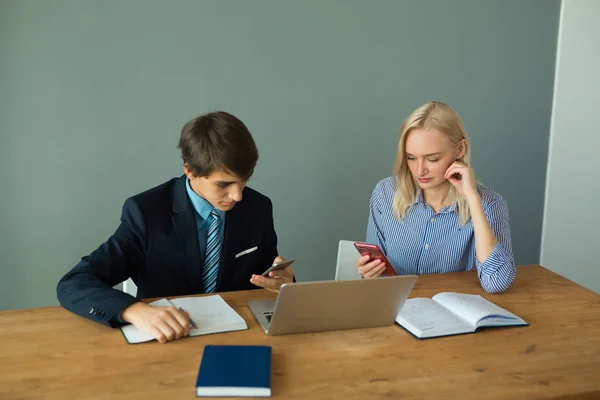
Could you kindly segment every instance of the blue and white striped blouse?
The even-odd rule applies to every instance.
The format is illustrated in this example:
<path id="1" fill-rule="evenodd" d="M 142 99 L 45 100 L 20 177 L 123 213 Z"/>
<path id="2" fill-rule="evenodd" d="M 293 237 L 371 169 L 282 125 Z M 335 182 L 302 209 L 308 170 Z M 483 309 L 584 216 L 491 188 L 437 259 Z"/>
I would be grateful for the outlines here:
<path id="1" fill-rule="evenodd" d="M 379 182 L 373 192 L 371 199 L 366 242 L 379 245 L 399 275 L 443 273 L 461 271 L 477 270 L 482 287 L 489 293 L 503 292 L 509 288 L 515 277 L 516 271 L 511 242 L 508 209 L 505 201 L 500 195 L 483 185 L 477 184 L 476 188 L 481 199 L 484 211 L 498 242 L 489 257 L 482 263 L 477 260 L 475 252 L 475 240 L 472 220 L 461 226 L 458 213 L 454 204 L 442 209 L 437 213 L 425 202 L 420 190 L 413 205 L 409 210 L 404 220 L 400 222 L 393 216 L 392 205 L 396 187 L 394 180 L 390 177 Z"/>

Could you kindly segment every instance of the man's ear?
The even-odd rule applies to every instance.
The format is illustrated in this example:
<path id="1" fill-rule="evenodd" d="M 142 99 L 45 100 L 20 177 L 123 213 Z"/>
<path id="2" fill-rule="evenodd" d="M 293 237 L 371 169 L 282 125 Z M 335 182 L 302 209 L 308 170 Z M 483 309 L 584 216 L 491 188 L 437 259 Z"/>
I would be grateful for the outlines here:
<path id="1" fill-rule="evenodd" d="M 194 174 L 189 167 L 190 166 L 186 163 L 184 163 L 184 172 L 186 176 L 190 179 L 194 178 L 195 176 Z"/>

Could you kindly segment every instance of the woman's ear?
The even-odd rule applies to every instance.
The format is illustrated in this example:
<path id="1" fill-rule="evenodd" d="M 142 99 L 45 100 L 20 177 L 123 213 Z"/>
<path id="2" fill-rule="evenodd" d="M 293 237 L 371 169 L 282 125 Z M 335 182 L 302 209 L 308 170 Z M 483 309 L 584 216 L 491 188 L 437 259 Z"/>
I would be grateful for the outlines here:
<path id="1" fill-rule="evenodd" d="M 457 156 L 457 160 L 461 162 L 463 158 L 466 153 L 467 149 L 467 143 L 465 139 L 462 139 L 459 143 L 457 148 L 458 152 Z"/>

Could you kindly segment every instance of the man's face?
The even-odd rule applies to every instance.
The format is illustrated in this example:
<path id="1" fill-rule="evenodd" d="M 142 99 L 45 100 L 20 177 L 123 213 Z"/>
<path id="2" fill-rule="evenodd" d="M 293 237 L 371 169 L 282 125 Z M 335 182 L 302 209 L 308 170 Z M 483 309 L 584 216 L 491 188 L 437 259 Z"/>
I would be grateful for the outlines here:
<path id="1" fill-rule="evenodd" d="M 234 207 L 236 203 L 242 200 L 242 192 L 248 181 L 228 172 L 218 171 L 212 173 L 208 176 L 197 177 L 192 174 L 186 164 L 184 170 L 189 179 L 191 187 L 197 194 L 206 200 L 217 209 L 225 212 L 230 210 Z"/>

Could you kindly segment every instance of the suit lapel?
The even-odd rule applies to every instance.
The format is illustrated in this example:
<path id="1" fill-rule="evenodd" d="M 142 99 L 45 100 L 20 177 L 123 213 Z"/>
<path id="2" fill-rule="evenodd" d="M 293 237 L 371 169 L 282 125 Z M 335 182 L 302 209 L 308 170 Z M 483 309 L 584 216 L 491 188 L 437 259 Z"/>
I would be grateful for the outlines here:
<path id="1" fill-rule="evenodd" d="M 201 263 L 195 212 L 188 198 L 185 186 L 187 177 L 183 176 L 176 182 L 174 194 L 172 221 L 183 258 L 184 265 L 188 279 L 188 283 L 191 289 L 191 293 L 202 293 L 202 267 Z"/>

